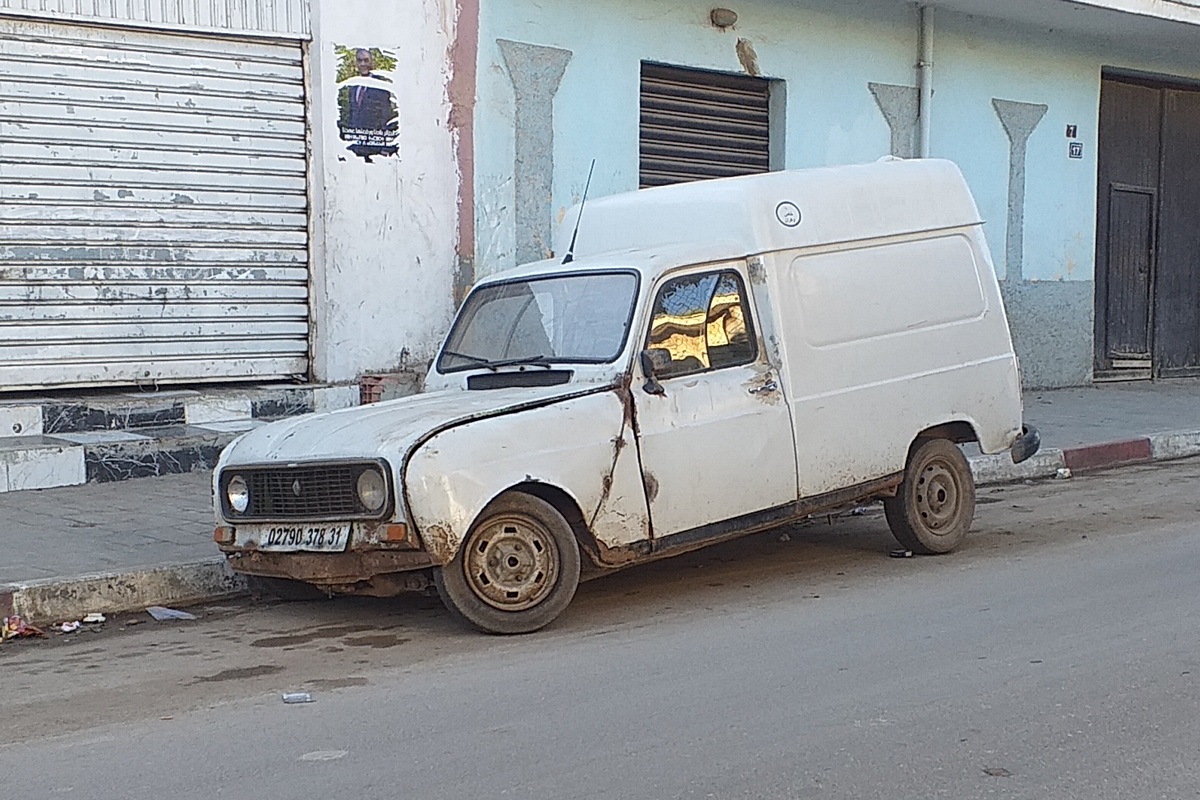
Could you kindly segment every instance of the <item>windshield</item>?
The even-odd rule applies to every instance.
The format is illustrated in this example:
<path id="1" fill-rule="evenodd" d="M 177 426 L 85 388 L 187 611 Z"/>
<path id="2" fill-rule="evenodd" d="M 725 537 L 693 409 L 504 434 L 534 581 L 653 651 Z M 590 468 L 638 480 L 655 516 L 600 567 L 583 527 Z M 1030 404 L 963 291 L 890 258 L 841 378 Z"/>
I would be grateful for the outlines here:
<path id="1" fill-rule="evenodd" d="M 607 363 L 616 359 L 623 349 L 631 320 L 638 283 L 635 273 L 617 272 L 552 276 L 487 285 L 472 291 L 452 328 L 437 365 L 441 373 L 484 367 L 493 369 L 518 363 L 548 366 L 550 362 L 587 363 Z"/>

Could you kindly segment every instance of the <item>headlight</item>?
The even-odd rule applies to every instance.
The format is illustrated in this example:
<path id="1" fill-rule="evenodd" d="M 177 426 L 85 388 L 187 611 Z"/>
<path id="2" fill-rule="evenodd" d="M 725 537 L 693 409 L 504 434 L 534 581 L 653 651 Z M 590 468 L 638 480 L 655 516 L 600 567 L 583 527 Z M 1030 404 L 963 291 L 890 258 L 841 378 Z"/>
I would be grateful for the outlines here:
<path id="1" fill-rule="evenodd" d="M 358 498 L 366 510 L 373 513 L 381 510 L 387 502 L 387 484 L 382 474 L 374 469 L 366 469 L 358 476 L 357 487 Z"/>
<path id="2" fill-rule="evenodd" d="M 240 475 L 234 475 L 227 481 L 226 488 L 226 495 L 229 506 L 235 513 L 243 513 L 247 510 L 249 503 L 249 492 L 248 485 L 244 477 Z"/>

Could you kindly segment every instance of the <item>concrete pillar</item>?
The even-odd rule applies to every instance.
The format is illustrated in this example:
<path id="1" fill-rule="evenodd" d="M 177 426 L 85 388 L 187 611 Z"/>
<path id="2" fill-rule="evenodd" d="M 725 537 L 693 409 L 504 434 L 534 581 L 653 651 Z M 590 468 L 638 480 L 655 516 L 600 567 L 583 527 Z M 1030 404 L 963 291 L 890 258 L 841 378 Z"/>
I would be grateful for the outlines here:
<path id="1" fill-rule="evenodd" d="M 1027 143 L 1030 136 L 1048 110 L 1048 106 L 1043 104 L 1033 104 L 997 99 L 993 99 L 993 106 L 1010 141 L 1009 186 L 1005 265 L 1006 269 L 1004 281 L 1018 283 L 1023 280 L 1023 248 Z"/>
<path id="2" fill-rule="evenodd" d="M 914 158 L 917 154 L 916 142 L 918 118 L 919 92 L 915 87 L 875 83 L 869 83 L 868 87 L 875 99 L 889 127 L 891 134 L 891 155 L 901 158 Z"/>
<path id="3" fill-rule="evenodd" d="M 513 86 L 515 99 L 514 128 L 515 143 L 514 166 L 515 204 L 514 209 L 516 262 L 523 263 L 545 258 L 551 253 L 552 233 L 551 204 L 553 168 L 553 100 L 572 54 L 562 49 L 506 40 L 497 40 Z"/>

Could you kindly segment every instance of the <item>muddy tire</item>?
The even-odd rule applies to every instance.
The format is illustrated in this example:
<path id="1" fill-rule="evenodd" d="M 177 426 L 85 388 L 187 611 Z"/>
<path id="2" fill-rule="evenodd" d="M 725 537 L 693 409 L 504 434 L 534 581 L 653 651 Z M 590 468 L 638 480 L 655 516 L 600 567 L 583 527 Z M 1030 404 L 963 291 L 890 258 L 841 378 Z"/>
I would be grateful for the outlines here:
<path id="1" fill-rule="evenodd" d="M 554 507 L 539 498 L 520 493 L 508 493 L 491 502 L 475 521 L 453 561 L 434 572 L 436 586 L 442 601 L 455 617 L 485 632 L 496 634 L 517 634 L 535 631 L 552 622 L 568 605 L 577 590 L 581 567 L 580 553 L 572 529 Z"/>
<path id="2" fill-rule="evenodd" d="M 911 448 L 904 479 L 895 497 L 884 500 L 885 517 L 895 538 L 907 549 L 920 554 L 940 554 L 950 552 L 961 544 L 972 523 L 975 507 L 975 486 L 968 461 L 957 446 L 945 439 L 921 439 Z"/>
<path id="3" fill-rule="evenodd" d="M 253 595 L 269 597 L 288 602 L 298 602 L 328 599 L 329 595 L 319 587 L 311 584 L 296 580 L 281 578 L 250 575 L 245 576 L 248 591 Z"/>

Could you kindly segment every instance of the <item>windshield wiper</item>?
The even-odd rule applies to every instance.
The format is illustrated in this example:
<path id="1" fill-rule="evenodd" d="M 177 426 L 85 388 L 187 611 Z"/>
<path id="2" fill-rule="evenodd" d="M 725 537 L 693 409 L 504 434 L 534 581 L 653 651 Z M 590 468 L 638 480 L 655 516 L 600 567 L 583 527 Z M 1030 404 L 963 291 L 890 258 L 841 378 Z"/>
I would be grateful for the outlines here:
<path id="1" fill-rule="evenodd" d="M 442 354 L 462 359 L 485 367 L 495 372 L 498 366 L 488 359 L 448 349 L 444 349 Z"/>
<path id="2" fill-rule="evenodd" d="M 501 360 L 489 362 L 492 367 L 496 368 L 501 367 L 527 365 L 540 366 L 548 369 L 553 366 L 546 356 L 540 354 L 531 356 Z"/>
<path id="3" fill-rule="evenodd" d="M 444 349 L 442 354 L 463 359 L 487 368 L 493 372 L 502 367 L 529 365 L 545 367 L 549 369 L 553 366 L 546 356 L 540 354 L 531 356 L 517 358 L 497 360 L 491 360 L 477 356 L 471 355 L 448 349 Z"/>

